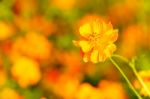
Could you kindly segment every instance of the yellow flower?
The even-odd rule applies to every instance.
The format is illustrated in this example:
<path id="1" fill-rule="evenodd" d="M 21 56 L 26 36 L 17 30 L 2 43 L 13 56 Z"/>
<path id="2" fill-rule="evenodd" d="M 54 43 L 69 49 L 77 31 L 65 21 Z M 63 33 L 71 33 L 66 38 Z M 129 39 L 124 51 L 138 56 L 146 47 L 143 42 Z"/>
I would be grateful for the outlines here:
<path id="1" fill-rule="evenodd" d="M 9 88 L 5 88 L 1 90 L 0 93 L 0 99 L 24 99 L 13 89 Z"/>
<path id="2" fill-rule="evenodd" d="M 80 85 L 78 90 L 77 91 L 75 95 L 75 99 L 104 99 L 103 96 L 103 95 L 100 89 L 95 87 L 94 87 L 88 83 L 84 83 Z"/>
<path id="3" fill-rule="evenodd" d="M 41 78 L 41 74 L 39 64 L 35 61 L 29 58 L 25 57 L 22 57 L 16 61 L 15 62 L 11 69 L 11 71 L 12 75 L 21 87 L 24 88 L 28 87 L 28 86 L 37 84 L 40 80 Z"/>
<path id="4" fill-rule="evenodd" d="M 113 43 L 117 40 L 118 34 L 118 30 L 113 28 L 111 24 L 112 23 L 105 23 L 104 21 L 97 17 L 88 17 L 90 18 L 87 22 L 80 26 L 79 31 L 80 34 L 82 38 L 78 41 L 74 41 L 74 44 L 80 47 L 83 53 L 83 58 L 84 62 L 86 62 L 90 61 L 94 63 L 95 63 L 99 62 L 104 61 L 109 57 L 110 57 L 112 53 L 116 50 L 116 46 Z"/>

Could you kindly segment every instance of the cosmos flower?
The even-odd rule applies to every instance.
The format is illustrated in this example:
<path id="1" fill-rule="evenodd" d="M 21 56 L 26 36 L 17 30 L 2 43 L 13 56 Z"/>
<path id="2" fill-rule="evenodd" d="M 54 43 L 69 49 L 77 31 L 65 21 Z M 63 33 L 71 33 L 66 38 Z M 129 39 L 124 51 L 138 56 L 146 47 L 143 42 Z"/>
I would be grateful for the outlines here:
<path id="1" fill-rule="evenodd" d="M 113 28 L 111 24 L 112 23 L 105 23 L 104 21 L 97 17 L 89 17 L 90 19 L 84 23 L 84 24 L 80 26 L 79 31 L 79 32 L 81 36 L 81 40 L 77 41 L 73 41 L 75 45 L 81 47 L 81 50 L 83 54 L 83 58 L 84 62 L 86 62 L 90 61 L 94 63 L 105 61 L 106 59 L 112 55 L 112 54 L 116 49 L 115 43 L 114 45 L 113 43 L 117 40 L 118 34 L 118 30 Z"/>

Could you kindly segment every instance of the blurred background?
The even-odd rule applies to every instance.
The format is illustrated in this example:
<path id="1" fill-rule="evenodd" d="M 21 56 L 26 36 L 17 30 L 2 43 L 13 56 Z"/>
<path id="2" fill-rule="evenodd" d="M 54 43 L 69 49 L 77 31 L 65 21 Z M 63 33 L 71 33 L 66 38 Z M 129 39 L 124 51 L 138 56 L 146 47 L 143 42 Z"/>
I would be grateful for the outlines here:
<path id="1" fill-rule="evenodd" d="M 119 29 L 119 37 L 116 43 L 117 47 L 117 51 L 115 53 L 123 56 L 129 59 L 136 57 L 135 65 L 137 69 L 140 73 L 142 71 L 141 75 L 146 83 L 150 87 L 150 38 L 150 0 L 0 0 L 0 99 L 138 99 L 129 87 L 124 79 L 118 71 L 109 60 L 102 63 L 95 64 L 89 63 L 84 63 L 79 48 L 77 48 L 73 45 L 72 40 L 80 38 L 79 37 L 78 27 L 80 26 L 82 20 L 86 20 L 88 16 L 99 16 L 111 22 L 115 29 Z M 116 59 L 117 62 L 138 90 L 137 91 L 146 99 L 148 99 L 145 93 L 138 83 L 131 69 L 125 63 L 118 59 Z"/>

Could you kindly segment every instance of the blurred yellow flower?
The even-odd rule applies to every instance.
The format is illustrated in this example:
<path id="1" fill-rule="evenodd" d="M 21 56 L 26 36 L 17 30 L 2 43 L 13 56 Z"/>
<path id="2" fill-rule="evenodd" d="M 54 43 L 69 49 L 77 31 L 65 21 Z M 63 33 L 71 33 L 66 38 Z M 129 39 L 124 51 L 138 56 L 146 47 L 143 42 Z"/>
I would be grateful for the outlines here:
<path id="1" fill-rule="evenodd" d="M 76 94 L 75 95 L 75 99 L 128 99 L 122 86 L 121 85 L 121 84 L 111 81 L 102 80 L 99 85 L 100 86 L 95 87 L 91 85 L 88 83 L 84 83 L 80 85 Z"/>
<path id="2" fill-rule="evenodd" d="M 87 83 L 84 83 L 80 85 L 79 89 L 76 94 L 75 97 L 75 99 L 105 99 L 101 97 L 103 97 L 101 92 L 98 88 L 94 88 L 94 87 Z"/>
<path id="3" fill-rule="evenodd" d="M 33 85 L 38 83 L 41 78 L 41 74 L 39 66 L 39 64 L 35 61 L 31 59 L 24 57 L 21 58 L 16 61 L 15 62 L 11 69 L 11 72 L 16 81 L 18 82 L 20 86 L 24 88 L 30 85 Z"/>
<path id="4" fill-rule="evenodd" d="M 24 99 L 14 90 L 9 88 L 5 88 L 1 90 L 0 93 L 0 99 Z"/>
<path id="5" fill-rule="evenodd" d="M 0 21 L 0 40 L 5 40 L 12 36 L 15 32 L 15 30 L 12 25 L 9 24 L 5 22 Z"/>
<path id="6" fill-rule="evenodd" d="M 148 88 L 150 92 L 150 70 L 145 71 L 144 69 L 144 71 L 140 71 L 139 74 L 143 80 L 146 86 L 148 87 Z M 147 92 L 145 90 L 137 80 L 135 80 L 134 83 L 135 87 L 139 90 L 140 90 L 140 94 L 143 96 L 148 96 Z"/>
<path id="7" fill-rule="evenodd" d="M 116 46 L 113 43 L 117 40 L 118 34 L 118 30 L 113 28 L 111 24 L 112 23 L 105 23 L 104 21 L 97 17 L 89 17 L 92 18 L 86 21 L 89 21 L 80 26 L 79 31 L 81 36 L 82 36 L 81 40 L 77 41 L 74 41 L 74 44 L 80 47 L 83 53 L 83 58 L 84 62 L 86 62 L 90 61 L 94 63 L 95 63 L 99 62 L 104 61 L 109 57 L 110 57 L 112 53 L 116 50 Z"/>

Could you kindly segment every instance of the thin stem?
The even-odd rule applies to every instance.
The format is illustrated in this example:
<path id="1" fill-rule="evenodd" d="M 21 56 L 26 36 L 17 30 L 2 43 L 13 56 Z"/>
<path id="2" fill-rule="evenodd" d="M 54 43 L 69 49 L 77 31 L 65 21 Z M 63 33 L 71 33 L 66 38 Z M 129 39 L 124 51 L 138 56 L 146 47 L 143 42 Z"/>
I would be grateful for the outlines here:
<path id="1" fill-rule="evenodd" d="M 132 64 L 130 64 L 132 69 L 133 69 L 133 71 L 138 80 L 141 84 L 147 93 L 150 98 L 150 92 L 148 88 L 145 84 L 141 77 L 139 76 L 137 70 L 136 72 L 135 66 L 132 66 Z"/>
<path id="2" fill-rule="evenodd" d="M 137 92 L 134 88 L 132 84 L 130 82 L 127 77 L 117 63 L 110 57 L 110 59 L 111 61 L 120 72 L 128 84 L 129 86 L 133 91 L 139 99 L 143 99 L 142 98 Z"/>
<path id="3" fill-rule="evenodd" d="M 129 63 L 129 60 L 126 58 L 122 56 L 115 54 L 113 54 L 112 57 L 116 57 L 122 60 L 127 63 Z"/>
<path id="4" fill-rule="evenodd" d="M 112 56 L 117 57 L 127 63 L 129 63 L 130 64 L 129 65 L 132 69 L 135 75 L 140 83 L 143 87 L 144 89 L 147 93 L 150 98 L 150 92 L 148 88 L 145 84 L 141 77 L 139 76 L 134 64 L 132 63 L 130 63 L 129 62 L 128 59 L 125 58 L 125 57 L 118 55 L 114 55 Z"/>

